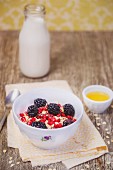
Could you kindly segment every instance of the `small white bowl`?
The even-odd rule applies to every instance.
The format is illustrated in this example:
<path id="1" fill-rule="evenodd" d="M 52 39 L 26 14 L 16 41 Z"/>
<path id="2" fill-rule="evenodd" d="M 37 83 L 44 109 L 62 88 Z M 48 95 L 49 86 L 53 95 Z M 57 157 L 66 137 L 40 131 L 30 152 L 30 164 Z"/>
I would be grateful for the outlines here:
<path id="1" fill-rule="evenodd" d="M 89 86 L 85 88 L 84 88 L 82 93 L 84 102 L 89 109 L 91 111 L 95 113 L 103 113 L 110 105 L 113 99 L 113 91 L 107 87 L 100 85 L 92 85 L 90 86 Z M 87 93 L 96 91 L 103 92 L 108 94 L 110 98 L 108 100 L 104 101 L 95 101 L 90 99 L 86 96 L 87 94 Z"/>
<path id="2" fill-rule="evenodd" d="M 83 105 L 79 98 L 72 93 L 65 90 L 54 88 L 38 88 L 36 89 L 31 91 L 27 93 L 20 96 L 14 101 L 12 109 L 13 111 L 13 115 L 14 119 L 20 130 L 24 135 L 28 137 L 28 138 L 32 143 L 40 148 L 47 149 L 51 149 L 55 148 L 59 146 L 65 142 L 71 137 L 73 136 L 77 129 L 79 124 L 80 123 L 84 112 Z M 20 121 L 19 117 L 19 113 L 20 113 L 26 110 L 29 105 L 33 104 L 34 99 L 36 99 L 37 98 L 45 98 L 49 103 L 52 102 L 56 102 L 56 101 L 62 104 L 63 105 L 67 103 L 68 103 L 72 104 L 75 109 L 75 116 L 77 119 L 77 121 L 68 126 L 56 129 L 43 129 L 32 127 Z"/>

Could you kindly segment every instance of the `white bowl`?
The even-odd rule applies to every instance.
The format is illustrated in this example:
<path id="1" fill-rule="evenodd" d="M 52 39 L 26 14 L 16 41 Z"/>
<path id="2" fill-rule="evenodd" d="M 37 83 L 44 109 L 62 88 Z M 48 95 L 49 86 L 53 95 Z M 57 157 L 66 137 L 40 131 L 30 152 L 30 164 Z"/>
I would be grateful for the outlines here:
<path id="1" fill-rule="evenodd" d="M 100 85 L 92 85 L 90 86 L 89 86 L 85 88 L 84 88 L 82 93 L 84 102 L 89 109 L 91 111 L 95 113 L 103 113 L 110 105 L 113 99 L 113 91 L 107 87 Z M 87 93 L 96 91 L 103 92 L 108 94 L 110 98 L 108 100 L 104 101 L 95 101 L 90 99 L 86 96 L 87 94 Z"/>
<path id="2" fill-rule="evenodd" d="M 38 88 L 29 92 L 18 97 L 13 104 L 13 107 L 12 107 L 14 119 L 20 130 L 24 135 L 28 137 L 28 138 L 32 143 L 40 148 L 46 149 L 50 149 L 55 148 L 59 146 L 65 142 L 74 135 L 82 118 L 84 110 L 83 107 L 82 103 L 79 98 L 72 93 L 65 90 L 54 88 Z M 75 116 L 77 119 L 77 121 L 68 126 L 56 129 L 43 129 L 32 127 L 24 123 L 19 120 L 19 113 L 20 113 L 26 110 L 29 105 L 33 104 L 34 99 L 36 99 L 37 98 L 44 98 L 48 101 L 46 102 L 56 102 L 56 101 L 62 104 L 64 104 L 68 103 L 72 104 L 75 109 Z"/>

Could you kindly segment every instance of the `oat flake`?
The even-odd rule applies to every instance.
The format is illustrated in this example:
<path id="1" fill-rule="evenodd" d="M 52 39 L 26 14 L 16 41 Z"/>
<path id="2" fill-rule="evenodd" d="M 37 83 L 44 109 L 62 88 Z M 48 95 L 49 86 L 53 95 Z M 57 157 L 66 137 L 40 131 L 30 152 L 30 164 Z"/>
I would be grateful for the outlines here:
<path id="1" fill-rule="evenodd" d="M 9 157 L 9 160 L 12 160 L 12 157 Z"/>
<path id="2" fill-rule="evenodd" d="M 12 167 L 16 164 L 11 164 L 10 167 Z"/>
<path id="3" fill-rule="evenodd" d="M 88 109 L 85 111 L 88 113 L 91 111 Z"/>
<path id="4" fill-rule="evenodd" d="M 87 164 L 84 166 L 87 168 L 89 168 L 89 165 Z"/>
<path id="5" fill-rule="evenodd" d="M 106 164 L 110 165 L 110 162 L 106 162 Z"/>
<path id="6" fill-rule="evenodd" d="M 10 160 L 9 163 L 10 165 L 12 162 L 12 160 Z"/>
<path id="7" fill-rule="evenodd" d="M 109 137 L 110 136 L 106 136 L 107 140 Z"/>
<path id="8" fill-rule="evenodd" d="M 105 125 L 107 123 L 105 122 L 101 123 Z"/>
<path id="9" fill-rule="evenodd" d="M 102 124 L 98 123 L 97 122 L 97 126 L 100 126 Z"/>
<path id="10" fill-rule="evenodd" d="M 106 131 L 108 131 L 107 127 L 105 130 Z"/>
<path id="11" fill-rule="evenodd" d="M 96 117 L 96 120 L 99 120 L 100 118 L 101 117 Z"/>
<path id="12" fill-rule="evenodd" d="M 4 148 L 3 153 L 6 153 L 6 150 Z"/>
<path id="13" fill-rule="evenodd" d="M 110 134 L 110 132 L 105 132 L 108 134 Z"/>
<path id="14" fill-rule="evenodd" d="M 20 164 L 20 162 L 16 162 L 16 164 Z"/>
<path id="15" fill-rule="evenodd" d="M 110 141 L 107 141 L 108 145 L 110 144 Z"/>
<path id="16" fill-rule="evenodd" d="M 98 114 L 94 114 L 95 117 L 98 117 Z"/>
<path id="17" fill-rule="evenodd" d="M 96 170 L 100 170 L 99 166 L 98 168 L 97 166 Z"/>

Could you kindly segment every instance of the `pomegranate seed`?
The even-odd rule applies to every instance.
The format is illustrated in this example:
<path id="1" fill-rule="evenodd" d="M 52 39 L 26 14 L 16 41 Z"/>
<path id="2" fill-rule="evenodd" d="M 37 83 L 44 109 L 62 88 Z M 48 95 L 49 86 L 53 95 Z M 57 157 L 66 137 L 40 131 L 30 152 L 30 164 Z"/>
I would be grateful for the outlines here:
<path id="1" fill-rule="evenodd" d="M 34 117 L 29 120 L 32 122 L 36 121 L 36 118 Z"/>
<path id="2" fill-rule="evenodd" d="M 48 117 L 48 121 L 51 121 L 51 117 Z"/>
<path id="3" fill-rule="evenodd" d="M 47 120 L 45 119 L 41 119 L 40 122 L 45 122 Z"/>
<path id="4" fill-rule="evenodd" d="M 50 114 L 46 114 L 46 119 L 48 119 L 49 115 Z"/>
<path id="5" fill-rule="evenodd" d="M 46 115 L 43 115 L 43 119 L 46 119 Z"/>
<path id="6" fill-rule="evenodd" d="M 53 114 L 50 114 L 50 117 L 54 117 Z"/>
<path id="7" fill-rule="evenodd" d="M 41 113 L 40 118 L 43 118 L 44 115 L 43 116 Z"/>
<path id="8" fill-rule="evenodd" d="M 32 121 L 28 121 L 27 124 L 30 125 L 32 124 Z"/>
<path id="9" fill-rule="evenodd" d="M 38 108 L 38 112 L 39 114 L 42 113 L 43 109 L 42 108 Z"/>
<path id="10" fill-rule="evenodd" d="M 64 110 L 62 105 L 60 108 L 60 112 L 63 113 L 64 113 Z"/>
<path id="11" fill-rule="evenodd" d="M 58 104 L 59 107 L 61 107 L 61 104 Z"/>
<path id="12" fill-rule="evenodd" d="M 67 118 L 69 119 L 73 119 L 73 117 L 68 115 Z"/>
<path id="13" fill-rule="evenodd" d="M 43 114 L 41 114 L 40 113 L 39 118 L 43 118 Z"/>
<path id="14" fill-rule="evenodd" d="M 54 118 L 51 116 L 49 116 L 48 119 L 50 121 Z"/>
<path id="15" fill-rule="evenodd" d="M 46 122 L 46 118 L 42 118 L 45 120 Z"/>
<path id="16" fill-rule="evenodd" d="M 22 122 L 26 122 L 26 118 L 24 117 L 22 117 L 21 120 Z"/>
<path id="17" fill-rule="evenodd" d="M 43 111 L 47 111 L 47 107 L 43 107 Z"/>
<path id="18" fill-rule="evenodd" d="M 55 120 L 57 121 L 55 122 L 60 122 L 60 118 L 59 118 Z"/>
<path id="19" fill-rule="evenodd" d="M 62 126 L 61 122 L 60 124 L 59 122 L 58 127 L 61 128 Z"/>
<path id="20" fill-rule="evenodd" d="M 48 121 L 49 126 L 50 125 L 53 125 L 55 123 L 52 121 Z"/>
<path id="21" fill-rule="evenodd" d="M 52 120 L 51 121 L 55 122 L 56 120 L 56 118 L 54 117 L 50 119 Z"/>
<path id="22" fill-rule="evenodd" d="M 76 120 L 74 117 L 73 119 L 74 123 Z"/>
<path id="23" fill-rule="evenodd" d="M 59 125 L 55 123 L 54 126 L 54 128 L 60 128 L 57 126 Z"/>
<path id="24" fill-rule="evenodd" d="M 39 115 L 37 115 L 36 118 L 39 119 Z"/>
<path id="25" fill-rule="evenodd" d="M 38 112 L 39 114 L 43 112 L 43 111 L 47 111 L 47 107 L 40 107 L 39 109 L 38 107 Z"/>
<path id="26" fill-rule="evenodd" d="M 65 117 L 67 116 L 63 113 L 61 113 L 62 118 L 63 117 Z"/>
<path id="27" fill-rule="evenodd" d="M 28 116 L 28 114 L 29 113 L 25 112 L 25 115 Z"/>
<path id="28" fill-rule="evenodd" d="M 57 117 L 60 117 L 61 115 L 62 114 L 58 114 Z"/>
<path id="29" fill-rule="evenodd" d="M 22 113 L 20 113 L 20 117 L 26 116 Z"/>

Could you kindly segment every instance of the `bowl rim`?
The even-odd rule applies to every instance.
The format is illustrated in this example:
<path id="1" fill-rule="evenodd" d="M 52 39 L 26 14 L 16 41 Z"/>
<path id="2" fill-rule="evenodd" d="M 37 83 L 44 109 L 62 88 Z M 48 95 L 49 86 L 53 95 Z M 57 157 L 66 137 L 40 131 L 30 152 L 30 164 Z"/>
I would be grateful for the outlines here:
<path id="1" fill-rule="evenodd" d="M 96 104 L 103 104 L 111 101 L 112 99 L 113 101 L 113 92 L 109 87 L 101 85 L 90 85 L 86 87 L 85 87 L 82 92 L 83 99 L 84 98 L 88 100 L 88 101 Z M 110 91 L 111 94 L 112 92 L 112 97 L 110 94 L 110 98 L 108 100 L 102 101 L 96 101 L 88 98 L 85 93 L 87 89 L 88 91 L 89 88 L 93 88 L 92 89 L 96 87 L 105 88 L 105 89 Z"/>
<path id="2" fill-rule="evenodd" d="M 36 88 L 35 88 L 27 92 L 24 92 L 26 93 L 20 95 L 14 102 L 12 106 L 12 109 L 13 115 L 15 118 L 20 124 L 21 125 L 31 130 L 33 130 L 33 129 L 37 131 L 39 130 L 40 131 L 46 132 L 61 131 L 62 129 L 66 129 L 70 127 L 70 129 L 72 125 L 73 127 L 77 122 L 78 124 L 79 120 L 81 120 L 82 117 L 84 112 L 84 108 L 81 100 L 71 91 L 66 90 L 64 89 L 58 88 L 54 87 L 56 88 L 50 87 L 45 87 L 47 88 L 43 87 L 38 87 Z M 78 119 L 74 122 L 68 126 L 62 127 L 63 128 L 51 129 L 43 129 L 30 126 L 21 121 L 14 111 L 14 109 L 16 102 L 18 102 L 19 99 L 28 94 L 31 93 L 36 90 L 42 90 L 45 89 L 49 89 L 54 90 L 52 89 L 56 90 L 55 89 L 57 90 L 64 91 L 67 93 L 68 93 L 77 99 L 81 106 L 80 105 L 81 109 L 81 113 Z"/>

